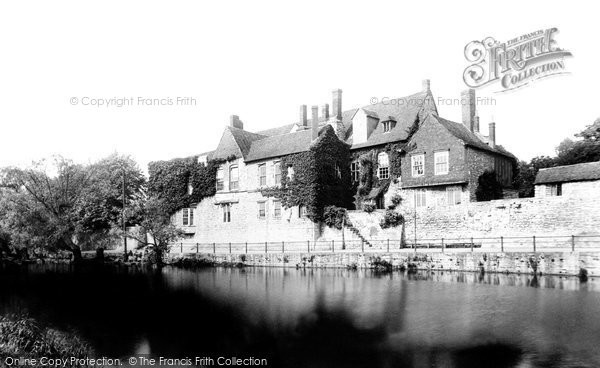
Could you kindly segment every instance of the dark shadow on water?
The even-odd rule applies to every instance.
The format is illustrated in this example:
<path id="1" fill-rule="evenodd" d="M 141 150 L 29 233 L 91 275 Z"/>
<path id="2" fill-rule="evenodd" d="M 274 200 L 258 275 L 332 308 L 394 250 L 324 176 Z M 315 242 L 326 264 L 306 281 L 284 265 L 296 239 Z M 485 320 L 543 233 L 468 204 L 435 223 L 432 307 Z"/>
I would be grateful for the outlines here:
<path id="1" fill-rule="evenodd" d="M 269 366 L 280 367 L 412 367 L 420 366 L 441 367 L 514 367 L 521 361 L 523 353 L 519 347 L 500 342 L 458 347 L 406 347 L 390 346 L 384 320 L 376 326 L 366 327 L 357 325 L 349 313 L 342 309 L 328 307 L 320 300 L 310 312 L 300 315 L 294 324 L 274 327 L 266 322 L 263 316 L 249 316 L 234 306 L 225 304 L 192 288 L 171 288 L 162 273 L 154 271 L 138 272 L 126 269 L 104 268 L 60 270 L 48 268 L 41 270 L 23 270 L 0 273 L 0 313 L 8 314 L 24 312 L 42 323 L 63 330 L 73 330 L 91 344 L 99 355 L 122 357 L 137 353 L 137 347 L 142 340 L 150 347 L 152 355 L 173 356 L 220 354 L 227 356 L 250 356 L 269 359 Z"/>

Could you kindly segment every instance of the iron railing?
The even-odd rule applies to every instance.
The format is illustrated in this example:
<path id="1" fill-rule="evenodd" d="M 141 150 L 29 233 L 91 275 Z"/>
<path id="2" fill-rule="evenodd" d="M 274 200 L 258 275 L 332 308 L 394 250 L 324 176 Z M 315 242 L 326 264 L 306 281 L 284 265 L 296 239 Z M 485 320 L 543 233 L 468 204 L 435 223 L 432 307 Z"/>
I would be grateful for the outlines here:
<path id="1" fill-rule="evenodd" d="M 416 243 L 408 240 L 403 242 L 398 239 L 372 239 L 366 240 L 292 241 L 264 242 L 225 242 L 203 243 L 180 242 L 170 245 L 170 253 L 212 253 L 216 254 L 231 253 L 241 254 L 262 253 L 343 253 L 380 252 L 402 252 L 424 250 L 431 252 L 443 252 L 447 250 L 457 251 L 486 252 L 513 252 L 520 251 L 529 252 L 582 251 L 600 250 L 600 235 L 540 236 L 529 236 L 472 237 L 450 238 L 430 238 L 418 239 Z"/>

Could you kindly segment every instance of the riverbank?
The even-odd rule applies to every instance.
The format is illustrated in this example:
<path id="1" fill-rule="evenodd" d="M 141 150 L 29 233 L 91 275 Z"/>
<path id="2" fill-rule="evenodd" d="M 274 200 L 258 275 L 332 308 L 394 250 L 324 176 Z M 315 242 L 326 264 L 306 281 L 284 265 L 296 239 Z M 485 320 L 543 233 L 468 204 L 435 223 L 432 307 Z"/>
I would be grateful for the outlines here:
<path id="1" fill-rule="evenodd" d="M 275 267 L 308 268 L 390 269 L 403 269 L 451 271 L 559 275 L 585 277 L 600 276 L 600 252 L 547 252 L 543 253 L 523 252 L 505 252 L 501 253 L 491 252 L 420 252 L 348 253 L 288 253 L 254 254 L 174 254 L 169 256 L 169 263 L 185 265 L 186 264 L 240 266 Z"/>

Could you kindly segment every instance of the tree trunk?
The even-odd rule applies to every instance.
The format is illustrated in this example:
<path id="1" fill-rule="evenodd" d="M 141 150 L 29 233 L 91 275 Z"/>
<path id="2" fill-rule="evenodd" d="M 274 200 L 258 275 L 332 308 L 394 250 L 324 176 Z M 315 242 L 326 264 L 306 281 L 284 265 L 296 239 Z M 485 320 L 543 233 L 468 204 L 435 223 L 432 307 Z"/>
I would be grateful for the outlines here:
<path id="1" fill-rule="evenodd" d="M 67 250 L 71 251 L 73 256 L 72 262 L 75 263 L 80 263 L 82 260 L 82 254 L 81 249 L 78 245 L 73 242 L 71 236 L 69 235 L 64 235 L 62 238 L 62 242 L 63 242 L 66 249 Z"/>

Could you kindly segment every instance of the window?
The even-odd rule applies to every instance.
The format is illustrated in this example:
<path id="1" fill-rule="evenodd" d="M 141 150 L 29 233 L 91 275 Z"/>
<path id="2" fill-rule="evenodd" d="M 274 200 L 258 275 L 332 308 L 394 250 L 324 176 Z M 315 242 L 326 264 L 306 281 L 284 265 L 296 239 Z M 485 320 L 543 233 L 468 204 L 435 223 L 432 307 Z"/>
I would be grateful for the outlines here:
<path id="1" fill-rule="evenodd" d="M 378 178 L 381 179 L 388 179 L 389 177 L 389 158 L 387 154 L 387 153 L 382 152 L 378 154 Z"/>
<path id="2" fill-rule="evenodd" d="M 279 162 L 275 162 L 274 166 L 274 170 L 275 174 L 274 173 L 275 181 L 275 185 L 279 185 L 281 182 L 281 163 Z"/>
<path id="3" fill-rule="evenodd" d="M 293 166 L 289 165 L 288 167 L 287 176 L 288 180 L 291 181 L 294 179 L 294 170 Z"/>
<path id="4" fill-rule="evenodd" d="M 458 187 L 448 187 L 446 188 L 447 198 L 447 204 L 450 205 L 457 205 L 461 203 L 461 200 L 462 188 Z"/>
<path id="5" fill-rule="evenodd" d="M 259 174 L 259 186 L 266 186 L 266 164 L 262 164 L 258 166 Z"/>
<path id="6" fill-rule="evenodd" d="M 223 222 L 231 222 L 231 204 L 227 203 L 222 206 L 223 212 Z"/>
<path id="7" fill-rule="evenodd" d="M 217 191 L 220 191 L 224 189 L 224 172 L 223 168 L 219 168 L 217 171 L 216 188 Z"/>
<path id="8" fill-rule="evenodd" d="M 384 133 L 390 132 L 394 127 L 395 126 L 395 122 L 390 120 L 388 121 L 384 121 L 383 124 L 383 129 Z"/>
<path id="9" fill-rule="evenodd" d="M 266 202 L 264 201 L 260 202 L 258 202 L 258 215 L 259 219 L 265 219 L 266 217 Z"/>
<path id="10" fill-rule="evenodd" d="M 274 218 L 281 218 L 281 202 L 278 200 L 274 200 L 273 203 L 273 214 Z"/>
<path id="11" fill-rule="evenodd" d="M 302 205 L 300 205 L 298 211 L 299 218 L 306 218 L 307 216 L 307 210 L 306 206 Z"/>
<path id="12" fill-rule="evenodd" d="M 424 174 L 424 154 L 418 154 L 420 155 L 415 155 L 411 156 L 412 177 L 416 177 L 423 176 Z"/>
<path id="13" fill-rule="evenodd" d="M 230 168 L 229 175 L 229 190 L 231 191 L 240 189 L 239 188 L 239 171 L 237 166 L 233 166 Z"/>
<path id="14" fill-rule="evenodd" d="M 182 225 L 185 226 L 193 226 L 194 224 L 194 209 L 192 208 L 185 208 L 181 211 L 183 211 Z"/>
<path id="15" fill-rule="evenodd" d="M 352 179 L 354 182 L 358 182 L 360 179 L 360 163 L 357 161 L 351 163 L 351 175 Z"/>
<path id="16" fill-rule="evenodd" d="M 562 194 L 562 183 L 558 183 L 556 184 L 550 184 L 546 185 L 546 196 L 561 196 Z"/>
<path id="17" fill-rule="evenodd" d="M 426 207 L 426 190 L 424 189 L 418 189 L 416 190 L 415 191 L 415 206 L 418 207 Z"/>
<path id="18" fill-rule="evenodd" d="M 448 169 L 449 151 L 440 151 L 434 153 L 434 160 L 435 164 L 434 171 L 435 175 L 439 175 L 448 174 Z"/>

